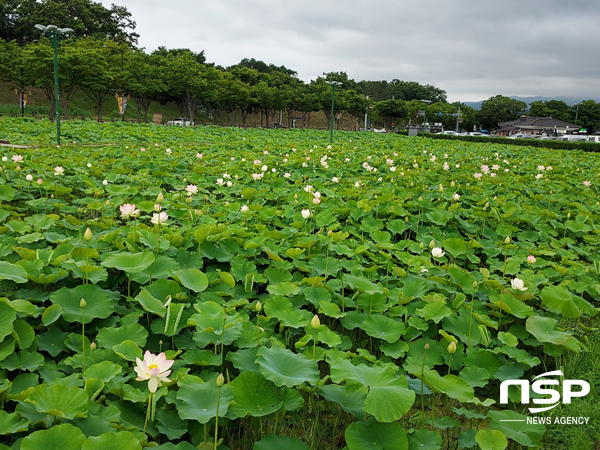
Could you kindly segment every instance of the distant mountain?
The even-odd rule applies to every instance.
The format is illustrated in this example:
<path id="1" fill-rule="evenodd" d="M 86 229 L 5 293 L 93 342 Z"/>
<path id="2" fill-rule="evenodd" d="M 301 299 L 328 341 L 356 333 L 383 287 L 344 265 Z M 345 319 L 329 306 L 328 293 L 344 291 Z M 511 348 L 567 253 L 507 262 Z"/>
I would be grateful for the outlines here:
<path id="1" fill-rule="evenodd" d="M 570 106 L 584 100 L 588 100 L 591 98 L 571 97 L 566 97 L 564 96 L 552 97 L 532 96 L 528 97 L 510 96 L 510 98 L 527 103 L 528 105 L 535 101 L 543 101 L 556 100 L 563 101 Z M 484 100 L 476 102 L 464 102 L 466 105 L 478 110 L 481 108 L 481 105 Z M 596 102 L 600 102 L 600 99 L 594 99 Z"/>

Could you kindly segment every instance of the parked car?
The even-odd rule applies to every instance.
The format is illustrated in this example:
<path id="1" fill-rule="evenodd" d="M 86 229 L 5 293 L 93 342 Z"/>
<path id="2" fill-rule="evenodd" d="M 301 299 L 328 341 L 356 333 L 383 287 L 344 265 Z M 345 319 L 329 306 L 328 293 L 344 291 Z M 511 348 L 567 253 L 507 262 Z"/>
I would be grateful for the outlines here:
<path id="1" fill-rule="evenodd" d="M 591 135 L 590 137 L 589 135 L 587 141 L 589 142 L 600 143 L 600 135 Z"/>
<path id="2" fill-rule="evenodd" d="M 451 130 L 445 130 L 447 131 L 443 131 L 438 134 L 451 135 L 458 135 L 460 134 L 456 132 Z"/>
<path id="3" fill-rule="evenodd" d="M 588 136 L 582 135 L 564 135 L 566 136 L 562 136 L 560 140 L 564 141 L 575 142 L 582 141 L 586 141 L 588 140 Z"/>
<path id="4" fill-rule="evenodd" d="M 471 132 L 467 134 L 469 135 L 467 136 L 476 136 L 485 137 L 489 137 L 489 135 L 484 133 L 478 132 Z"/>
<path id="5" fill-rule="evenodd" d="M 187 118 L 183 118 L 181 117 L 179 118 L 174 119 L 176 120 L 169 121 L 165 124 L 168 126 L 178 126 L 183 127 L 192 125 L 191 124 L 191 120 Z"/>

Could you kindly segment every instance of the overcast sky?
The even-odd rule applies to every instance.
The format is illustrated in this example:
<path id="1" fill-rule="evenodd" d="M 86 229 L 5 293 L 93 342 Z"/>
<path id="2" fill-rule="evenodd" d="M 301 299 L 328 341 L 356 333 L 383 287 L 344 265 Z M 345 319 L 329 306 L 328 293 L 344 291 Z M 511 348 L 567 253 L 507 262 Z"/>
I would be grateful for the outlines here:
<path id="1" fill-rule="evenodd" d="M 128 8 L 137 24 L 136 31 L 140 34 L 139 45 L 150 52 L 162 45 L 168 48 L 189 48 L 196 52 L 204 50 L 208 61 L 226 67 L 237 63 L 244 58 L 252 58 L 296 70 L 299 78 L 309 82 L 325 72 L 344 71 L 354 80 L 402 80 L 434 85 L 446 91 L 449 101 L 479 101 L 495 95 L 600 98 L 600 2 L 596 0 L 579 0 L 571 2 L 564 0 L 405 0 L 401 1 L 313 0 L 101 0 L 107 7 L 113 2 Z"/>

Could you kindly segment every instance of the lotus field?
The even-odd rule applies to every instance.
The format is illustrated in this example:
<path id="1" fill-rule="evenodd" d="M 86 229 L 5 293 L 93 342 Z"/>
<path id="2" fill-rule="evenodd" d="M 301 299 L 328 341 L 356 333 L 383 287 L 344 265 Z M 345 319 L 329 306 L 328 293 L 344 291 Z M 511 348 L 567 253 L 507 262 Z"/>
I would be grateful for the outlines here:
<path id="1" fill-rule="evenodd" d="M 531 380 L 539 374 L 563 369 L 569 355 L 588 352 L 600 295 L 599 155 L 364 133 L 336 132 L 331 146 L 328 132 L 308 130 L 177 129 L 145 125 L 64 123 L 62 147 L 56 148 L 53 123 L 0 118 L 0 137 L 32 146 L 27 149 L 1 148 L 0 197 L 0 449 L 47 450 L 137 449 L 144 446 L 167 450 L 220 449 L 469 449 L 539 448 L 550 426 L 512 421 L 553 415 L 553 410 L 532 415 L 527 409 L 551 404 L 521 404 L 521 390 L 510 388 L 508 403 L 500 403 L 500 383 L 505 380 Z"/>

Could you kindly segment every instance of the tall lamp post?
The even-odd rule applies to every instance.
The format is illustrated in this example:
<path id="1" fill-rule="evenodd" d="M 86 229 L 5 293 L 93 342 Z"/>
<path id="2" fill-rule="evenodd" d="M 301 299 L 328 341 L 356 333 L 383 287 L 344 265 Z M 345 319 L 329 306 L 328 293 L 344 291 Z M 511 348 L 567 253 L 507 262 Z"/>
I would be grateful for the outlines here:
<path id="1" fill-rule="evenodd" d="M 578 117 L 578 113 L 579 107 L 581 103 L 581 102 L 577 104 L 576 112 L 575 125 L 577 125 Z"/>
<path id="2" fill-rule="evenodd" d="M 37 23 L 34 27 L 40 30 L 52 40 L 54 63 L 55 94 L 55 117 L 57 129 L 57 145 L 60 145 L 60 113 L 59 90 L 58 61 L 58 56 L 57 52 L 58 46 L 58 38 L 74 31 L 70 28 L 59 28 L 54 25 L 50 25 L 44 26 Z"/>
<path id="3" fill-rule="evenodd" d="M 431 101 L 429 100 L 420 100 L 425 104 L 424 111 L 423 128 L 423 137 L 425 133 L 426 113 L 427 104 L 431 103 Z"/>
<path id="4" fill-rule="evenodd" d="M 332 144 L 333 138 L 334 115 L 335 90 L 336 86 L 338 86 L 342 84 L 341 82 L 335 81 L 326 81 L 326 83 L 332 86 L 332 96 L 331 117 L 331 122 L 330 129 L 331 127 L 330 136 L 330 141 Z"/>

